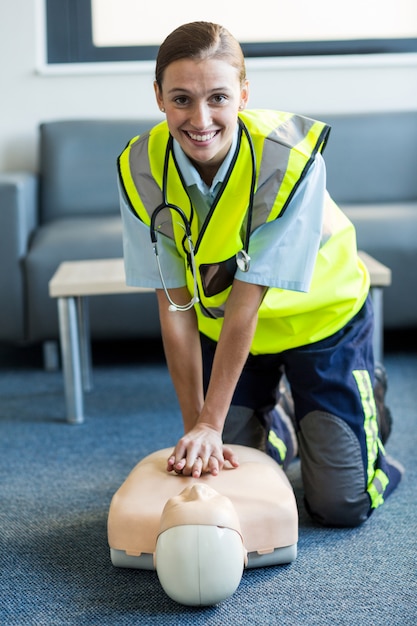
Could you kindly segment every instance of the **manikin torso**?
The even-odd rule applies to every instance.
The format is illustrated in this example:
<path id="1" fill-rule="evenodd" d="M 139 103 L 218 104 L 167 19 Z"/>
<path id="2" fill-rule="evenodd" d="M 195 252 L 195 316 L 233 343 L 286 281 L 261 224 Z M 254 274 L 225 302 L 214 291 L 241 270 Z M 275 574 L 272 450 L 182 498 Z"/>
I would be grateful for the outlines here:
<path id="1" fill-rule="evenodd" d="M 216 477 L 206 474 L 197 479 L 166 472 L 166 463 L 172 449 L 159 450 L 143 459 L 133 470 L 114 496 L 110 507 L 108 523 L 108 538 L 110 547 L 133 557 L 154 553 L 160 529 L 162 512 L 168 500 L 177 495 L 192 484 L 204 484 L 230 499 L 236 511 L 239 521 L 243 544 L 249 555 L 249 566 L 251 566 L 251 554 L 268 555 L 278 548 L 292 546 L 298 542 L 298 513 L 292 488 L 282 469 L 266 454 L 255 449 L 242 446 L 232 446 L 239 456 L 239 468 L 225 467 Z M 212 523 L 206 507 L 202 512 L 199 523 L 208 525 Z"/>

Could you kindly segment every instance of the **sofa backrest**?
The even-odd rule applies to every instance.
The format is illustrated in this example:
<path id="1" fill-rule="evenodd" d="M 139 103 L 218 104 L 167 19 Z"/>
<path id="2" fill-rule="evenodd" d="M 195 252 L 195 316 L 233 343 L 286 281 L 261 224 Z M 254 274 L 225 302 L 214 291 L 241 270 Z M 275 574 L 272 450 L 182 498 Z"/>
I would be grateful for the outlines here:
<path id="1" fill-rule="evenodd" d="M 101 214 L 115 214 L 119 212 L 116 160 L 118 156 L 131 138 L 144 132 L 156 124 L 155 120 L 70 120 L 41 123 L 40 132 L 40 219 L 43 223 L 61 217 Z"/>
<path id="2" fill-rule="evenodd" d="M 328 189 L 335 201 L 344 204 L 407 202 L 417 200 L 417 111 L 347 114 L 312 116 L 331 125 L 332 129 L 323 155 L 326 163 Z"/>
<path id="3" fill-rule="evenodd" d="M 324 154 L 327 170 L 327 186 L 333 198 L 341 204 L 350 204 L 404 202 L 417 200 L 417 112 L 407 112 L 316 115 L 312 116 L 329 124 L 332 128 Z M 40 129 L 40 221 L 44 222 L 57 218 L 77 215 L 114 214 L 119 212 L 118 192 L 116 181 L 116 163 L 117 157 L 131 138 L 151 128 L 158 121 L 152 120 L 72 120 L 43 123 Z"/>

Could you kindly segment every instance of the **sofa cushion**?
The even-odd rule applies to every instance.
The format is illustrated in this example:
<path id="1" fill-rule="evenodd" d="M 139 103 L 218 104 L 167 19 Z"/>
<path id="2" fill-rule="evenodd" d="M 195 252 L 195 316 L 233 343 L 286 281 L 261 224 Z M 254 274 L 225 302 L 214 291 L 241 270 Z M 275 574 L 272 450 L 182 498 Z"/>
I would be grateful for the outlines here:
<path id="1" fill-rule="evenodd" d="M 27 282 L 28 318 L 27 336 L 34 341 L 58 337 L 57 301 L 49 297 L 48 283 L 62 261 L 110 258 L 118 258 L 123 257 L 121 216 L 99 216 L 83 218 L 66 218 L 43 225 L 35 233 L 30 250 L 25 261 Z M 146 336 L 147 337 L 160 337 L 159 319 L 155 294 L 139 294 L 99 296 L 90 298 L 90 313 L 92 333 L 93 338 Z M 146 324 L 141 324 L 142 318 L 146 318 Z"/>
<path id="2" fill-rule="evenodd" d="M 331 132 L 324 153 L 327 170 L 327 183 L 330 194 L 338 203 L 368 203 L 411 202 L 417 200 L 417 115 L 415 111 L 405 111 L 397 113 L 388 112 L 323 115 L 316 117 L 331 125 Z"/>
<path id="3" fill-rule="evenodd" d="M 97 214 L 101 215 L 118 214 L 119 210 L 116 169 L 117 158 L 130 139 L 154 126 L 155 121 L 89 120 L 71 120 L 43 123 L 40 128 L 40 174 L 41 182 L 40 221 L 45 222 L 62 217 Z"/>
<path id="4" fill-rule="evenodd" d="M 370 248 L 384 250 L 388 249 L 417 250 L 417 202 L 378 204 L 357 204 L 351 205 L 341 204 L 339 205 L 356 227 L 358 247 L 368 251 Z"/>
<path id="5" fill-rule="evenodd" d="M 356 228 L 358 247 L 386 265 L 391 269 L 392 281 L 391 285 L 384 289 L 384 328 L 415 327 L 417 318 L 417 274 L 415 270 L 417 266 L 417 202 L 374 205 L 342 205 L 342 208 Z"/>

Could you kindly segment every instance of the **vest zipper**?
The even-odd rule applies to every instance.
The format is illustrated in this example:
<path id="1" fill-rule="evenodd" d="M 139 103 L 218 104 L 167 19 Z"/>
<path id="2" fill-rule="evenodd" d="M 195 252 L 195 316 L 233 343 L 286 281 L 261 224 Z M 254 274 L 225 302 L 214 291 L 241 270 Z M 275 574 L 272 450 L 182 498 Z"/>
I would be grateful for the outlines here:
<path id="1" fill-rule="evenodd" d="M 239 154 L 241 143 L 242 133 L 242 129 L 239 122 L 239 131 L 236 149 L 224 179 L 222 182 L 211 207 L 205 219 L 197 239 L 194 250 L 195 254 L 197 253 L 201 242 L 209 223 L 212 216 L 228 183 Z"/>

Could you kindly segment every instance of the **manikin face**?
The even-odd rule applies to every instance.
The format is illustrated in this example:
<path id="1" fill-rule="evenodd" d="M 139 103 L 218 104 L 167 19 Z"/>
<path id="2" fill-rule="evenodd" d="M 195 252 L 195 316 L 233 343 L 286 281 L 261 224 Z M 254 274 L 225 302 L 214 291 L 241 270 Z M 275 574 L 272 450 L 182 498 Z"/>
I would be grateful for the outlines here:
<path id="1" fill-rule="evenodd" d="M 171 527 L 186 524 L 196 524 L 226 527 L 236 530 L 240 533 L 240 525 L 235 508 L 229 498 L 220 494 L 209 486 L 202 483 L 195 483 L 186 488 L 179 494 L 169 499 L 165 505 L 161 519 L 161 529 L 164 530 Z"/>
<path id="2" fill-rule="evenodd" d="M 158 105 L 165 113 L 170 132 L 196 167 L 205 182 L 210 185 L 213 177 L 230 148 L 236 126 L 238 111 L 245 108 L 248 98 L 248 82 L 241 85 L 237 69 L 226 61 L 212 58 L 203 60 L 183 59 L 171 63 L 164 71 L 162 91 L 155 82 L 155 91 Z"/>

